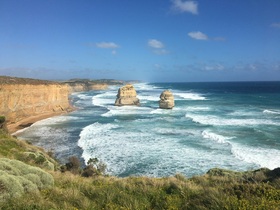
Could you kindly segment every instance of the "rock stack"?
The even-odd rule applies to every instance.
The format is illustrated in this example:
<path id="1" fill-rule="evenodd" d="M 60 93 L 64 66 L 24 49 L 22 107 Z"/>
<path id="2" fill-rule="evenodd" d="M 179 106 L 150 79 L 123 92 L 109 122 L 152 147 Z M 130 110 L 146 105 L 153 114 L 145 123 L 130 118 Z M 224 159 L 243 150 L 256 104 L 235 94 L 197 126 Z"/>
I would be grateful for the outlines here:
<path id="1" fill-rule="evenodd" d="M 137 98 L 137 94 L 133 86 L 134 85 L 128 84 L 124 86 L 120 88 L 119 88 L 116 101 L 115 102 L 115 106 L 135 105 L 140 105 L 139 99 Z"/>
<path id="2" fill-rule="evenodd" d="M 175 105 L 174 101 L 174 97 L 171 91 L 167 90 L 166 90 L 162 92 L 160 96 L 159 107 L 163 109 L 172 109 Z"/>

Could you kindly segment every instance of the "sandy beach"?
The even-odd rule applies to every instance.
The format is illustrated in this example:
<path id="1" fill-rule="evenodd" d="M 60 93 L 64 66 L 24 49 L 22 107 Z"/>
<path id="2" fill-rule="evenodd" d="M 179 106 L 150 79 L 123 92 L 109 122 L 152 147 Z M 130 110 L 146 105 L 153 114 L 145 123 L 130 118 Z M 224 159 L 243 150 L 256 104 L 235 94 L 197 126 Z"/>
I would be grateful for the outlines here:
<path id="1" fill-rule="evenodd" d="M 70 112 L 75 110 L 73 107 L 70 111 L 52 112 L 46 113 L 39 115 L 28 117 L 23 120 L 18 121 L 17 123 L 9 124 L 8 123 L 7 128 L 9 132 L 9 133 L 13 134 L 20 130 L 28 127 L 35 123 L 35 122 L 52 117 L 61 115 L 66 114 Z"/>

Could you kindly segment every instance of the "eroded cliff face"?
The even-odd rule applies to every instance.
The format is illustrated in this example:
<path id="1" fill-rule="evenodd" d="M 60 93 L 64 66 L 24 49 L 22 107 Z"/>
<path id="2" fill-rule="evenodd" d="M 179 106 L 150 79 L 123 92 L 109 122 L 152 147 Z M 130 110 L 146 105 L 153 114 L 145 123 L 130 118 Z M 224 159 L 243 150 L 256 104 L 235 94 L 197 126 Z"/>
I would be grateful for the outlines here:
<path id="1" fill-rule="evenodd" d="M 67 84 L 69 88 L 69 92 L 71 93 L 76 92 L 80 92 L 94 90 L 104 90 L 108 88 L 108 85 L 104 83 L 102 84 L 94 84 L 78 83 L 67 83 Z"/>
<path id="2" fill-rule="evenodd" d="M 0 83 L 0 115 L 5 116 L 7 121 L 8 126 L 17 123 L 26 119 L 27 118 L 45 115 L 54 115 L 60 113 L 69 111 L 71 108 L 68 97 L 69 95 L 69 88 L 67 85 L 63 85 L 56 83 L 29 83 L 30 82 L 22 83 L 15 83 L 10 84 Z"/>

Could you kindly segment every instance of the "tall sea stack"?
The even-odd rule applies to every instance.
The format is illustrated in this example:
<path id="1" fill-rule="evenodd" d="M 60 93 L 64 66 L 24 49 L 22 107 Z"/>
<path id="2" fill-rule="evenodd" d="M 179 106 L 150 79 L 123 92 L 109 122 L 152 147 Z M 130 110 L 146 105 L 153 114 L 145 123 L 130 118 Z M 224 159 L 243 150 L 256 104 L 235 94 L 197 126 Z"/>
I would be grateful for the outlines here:
<path id="1" fill-rule="evenodd" d="M 162 92 L 160 96 L 159 107 L 163 109 L 172 109 L 175 105 L 174 101 L 174 97 L 171 91 L 167 90 L 166 90 Z"/>
<path id="2" fill-rule="evenodd" d="M 133 86 L 134 85 L 128 84 L 124 86 L 123 87 L 119 88 L 116 101 L 115 102 L 115 106 L 135 105 L 137 106 L 140 105 L 139 99 L 137 98 L 137 94 Z"/>

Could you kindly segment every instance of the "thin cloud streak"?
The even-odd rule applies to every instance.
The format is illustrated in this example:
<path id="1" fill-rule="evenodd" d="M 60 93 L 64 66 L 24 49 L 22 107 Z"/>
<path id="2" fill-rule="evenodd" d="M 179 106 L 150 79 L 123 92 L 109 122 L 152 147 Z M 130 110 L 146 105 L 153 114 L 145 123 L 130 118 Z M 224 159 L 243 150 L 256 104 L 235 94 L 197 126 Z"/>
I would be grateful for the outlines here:
<path id="1" fill-rule="evenodd" d="M 105 48 L 109 49 L 107 48 L 112 49 L 119 48 L 119 45 L 118 45 L 113 42 L 99 42 L 101 43 L 96 43 L 96 47 L 100 48 L 104 48 L 107 49 Z"/>
<path id="2" fill-rule="evenodd" d="M 276 23 L 272 23 L 270 26 L 274 28 L 280 28 L 280 22 Z"/>

